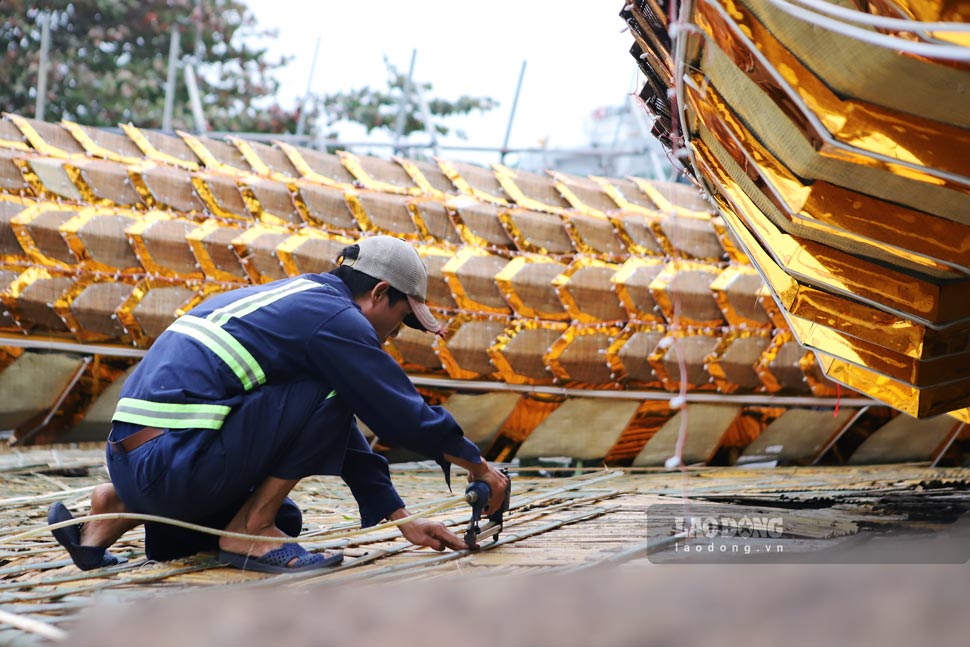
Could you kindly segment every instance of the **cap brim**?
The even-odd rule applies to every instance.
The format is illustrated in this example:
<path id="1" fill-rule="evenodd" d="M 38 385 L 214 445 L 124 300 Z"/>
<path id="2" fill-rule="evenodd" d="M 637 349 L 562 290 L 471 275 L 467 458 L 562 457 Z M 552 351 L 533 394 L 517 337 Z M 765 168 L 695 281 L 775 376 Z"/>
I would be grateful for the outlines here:
<path id="1" fill-rule="evenodd" d="M 409 327 L 433 333 L 438 333 L 441 329 L 441 325 L 433 315 L 427 305 L 418 301 L 411 296 L 407 296 L 408 301 L 412 311 L 403 321 Z"/>

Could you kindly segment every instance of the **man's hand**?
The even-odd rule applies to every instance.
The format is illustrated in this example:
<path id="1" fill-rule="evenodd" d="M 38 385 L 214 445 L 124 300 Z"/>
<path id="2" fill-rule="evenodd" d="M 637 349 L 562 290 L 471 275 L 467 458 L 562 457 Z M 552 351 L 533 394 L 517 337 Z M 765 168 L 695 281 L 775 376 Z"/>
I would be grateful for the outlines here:
<path id="1" fill-rule="evenodd" d="M 462 539 L 453 533 L 442 523 L 421 518 L 402 524 L 398 527 L 403 536 L 414 545 L 426 546 L 442 552 L 446 547 L 455 550 L 461 550 L 469 548 Z M 401 508 L 390 515 L 391 520 L 397 520 L 410 515 L 405 508 Z"/>
<path id="2" fill-rule="evenodd" d="M 446 459 L 468 470 L 468 481 L 483 481 L 489 486 L 491 493 L 488 505 L 485 509 L 486 513 L 497 511 L 503 506 L 505 494 L 510 484 L 509 477 L 496 468 L 490 465 L 483 459 L 478 463 L 472 463 L 457 457 L 445 455 Z"/>

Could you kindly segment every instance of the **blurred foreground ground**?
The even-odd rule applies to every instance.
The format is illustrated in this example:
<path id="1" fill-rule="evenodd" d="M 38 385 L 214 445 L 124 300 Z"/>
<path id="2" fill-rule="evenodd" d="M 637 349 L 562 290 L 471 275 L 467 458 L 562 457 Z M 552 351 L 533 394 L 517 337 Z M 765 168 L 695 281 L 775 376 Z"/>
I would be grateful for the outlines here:
<path id="1" fill-rule="evenodd" d="M 547 479 L 525 470 L 514 476 L 512 510 L 500 542 L 476 553 L 440 553 L 407 545 L 394 528 L 348 536 L 358 525 L 356 505 L 338 478 L 304 480 L 293 497 L 304 510 L 303 545 L 312 550 L 342 546 L 346 557 L 342 566 L 328 571 L 277 576 L 241 572 L 219 564 L 212 553 L 161 564 L 144 560 L 142 531 L 132 531 L 112 550 L 129 558 L 127 565 L 86 573 L 77 570 L 43 527 L 49 502 L 62 499 L 77 514 L 86 513 L 90 488 L 105 480 L 100 448 L 41 448 L 1 452 L 0 610 L 10 615 L 0 623 L 0 644 L 37 645 L 55 636 L 80 645 L 387 645 L 391 644 L 548 645 L 790 644 L 964 644 L 970 622 L 963 608 L 970 592 L 970 470 L 909 465 L 849 468 L 703 469 L 670 473 L 603 470 Z M 410 508 L 418 510 L 450 496 L 439 472 L 409 466 L 395 471 L 394 478 Z M 777 520 L 777 531 L 766 537 L 703 535 L 677 539 L 685 521 L 714 519 Z M 435 516 L 463 533 L 468 506 L 459 503 Z M 731 563 L 687 563 L 705 559 Z M 683 554 L 688 546 L 705 552 Z"/>

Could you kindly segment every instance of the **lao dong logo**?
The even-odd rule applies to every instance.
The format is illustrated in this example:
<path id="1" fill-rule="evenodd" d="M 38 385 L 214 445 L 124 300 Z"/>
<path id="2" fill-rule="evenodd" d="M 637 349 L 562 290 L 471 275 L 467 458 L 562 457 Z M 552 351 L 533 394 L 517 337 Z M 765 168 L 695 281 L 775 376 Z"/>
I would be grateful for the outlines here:
<path id="1" fill-rule="evenodd" d="M 729 537 L 750 538 L 780 538 L 783 534 L 784 525 L 782 517 L 752 516 L 731 517 L 727 516 L 693 516 L 689 517 L 674 517 L 674 534 L 686 533 L 686 538 L 696 538 L 703 537 L 708 539 Z"/>

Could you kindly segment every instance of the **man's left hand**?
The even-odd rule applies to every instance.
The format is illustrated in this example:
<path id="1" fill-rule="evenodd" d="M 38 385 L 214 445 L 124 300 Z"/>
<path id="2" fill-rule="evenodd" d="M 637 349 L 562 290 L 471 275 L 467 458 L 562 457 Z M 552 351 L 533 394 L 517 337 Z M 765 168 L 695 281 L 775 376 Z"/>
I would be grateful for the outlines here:
<path id="1" fill-rule="evenodd" d="M 463 540 L 448 529 L 443 523 L 421 518 L 400 525 L 399 529 L 404 537 L 413 544 L 421 546 L 426 546 L 442 552 L 446 547 L 455 550 L 463 550 L 469 548 Z M 391 519 L 396 519 L 408 516 L 407 511 L 403 508 L 391 515 Z"/>

